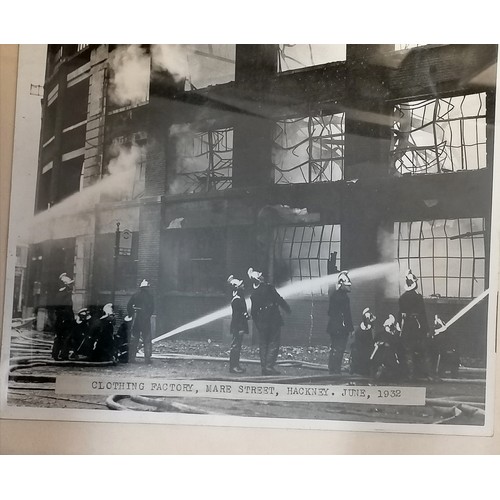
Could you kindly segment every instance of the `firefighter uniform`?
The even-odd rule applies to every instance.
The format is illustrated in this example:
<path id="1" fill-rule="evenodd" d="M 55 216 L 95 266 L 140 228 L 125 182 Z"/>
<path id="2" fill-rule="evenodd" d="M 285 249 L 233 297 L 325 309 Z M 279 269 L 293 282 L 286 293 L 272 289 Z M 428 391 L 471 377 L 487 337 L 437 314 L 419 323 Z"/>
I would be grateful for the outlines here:
<path id="1" fill-rule="evenodd" d="M 232 340 L 231 344 L 229 368 L 231 373 L 242 373 L 245 371 L 240 365 L 240 354 L 244 335 L 249 333 L 248 322 L 249 316 L 247 310 L 246 301 L 242 295 L 243 287 L 243 281 L 235 278 L 231 275 L 228 279 L 228 282 L 233 290 L 233 296 L 231 302 L 232 315 L 230 327 L 230 332 L 232 335 Z"/>
<path id="2" fill-rule="evenodd" d="M 73 352 L 72 357 L 77 360 L 79 356 L 88 356 L 89 354 L 84 354 L 86 349 L 86 343 L 89 336 L 89 321 L 91 317 L 90 312 L 88 308 L 82 308 L 77 314 L 73 328 L 72 336 L 71 349 Z"/>
<path id="3" fill-rule="evenodd" d="M 392 382 L 396 382 L 400 379 L 402 367 L 400 361 L 402 349 L 401 348 L 401 331 L 394 316 L 391 313 L 383 325 L 383 329 L 375 334 L 375 347 L 371 356 L 372 375 L 377 381 Z"/>
<path id="4" fill-rule="evenodd" d="M 62 286 L 59 289 L 56 295 L 54 308 L 55 314 L 55 323 L 54 330 L 55 334 L 52 352 L 52 356 L 54 360 L 67 360 L 69 356 L 69 351 L 71 338 L 71 334 L 74 324 L 74 316 L 72 296 L 72 286 L 75 281 L 71 279 L 63 272 L 59 277 Z"/>
<path id="5" fill-rule="evenodd" d="M 357 374 L 365 376 L 369 376 L 371 372 L 371 364 L 370 357 L 374 349 L 374 329 L 372 325 L 376 318 L 367 307 L 363 312 L 363 318 L 360 324 L 355 330 L 353 343 L 351 347 L 351 353 L 350 370 L 351 374 Z"/>
<path id="6" fill-rule="evenodd" d="M 259 349 L 262 373 L 264 375 L 272 375 L 280 373 L 274 367 L 278 356 L 280 345 L 281 328 L 284 324 L 280 311 L 280 307 L 289 314 L 291 312 L 290 308 L 286 301 L 282 298 L 272 284 L 265 283 L 262 274 L 250 268 L 248 272 L 249 277 L 253 280 L 253 291 L 251 295 L 251 316 L 258 331 L 259 337 Z"/>
<path id="7" fill-rule="evenodd" d="M 135 362 L 135 360 L 141 336 L 144 346 L 145 363 L 151 364 L 152 350 L 151 325 L 151 317 L 154 311 L 154 303 L 153 298 L 149 291 L 149 281 L 143 280 L 138 291 L 131 297 L 127 305 L 127 309 L 128 315 L 133 317 L 131 332 L 131 340 L 129 362 Z"/>
<path id="8" fill-rule="evenodd" d="M 128 363 L 129 359 L 129 349 L 131 333 L 132 320 L 132 316 L 126 316 L 123 321 L 120 325 L 117 332 L 116 339 L 116 349 L 119 362 L 124 363 Z"/>
<path id="9" fill-rule="evenodd" d="M 426 377 L 430 377 L 429 362 L 428 341 L 429 327 L 427 319 L 423 297 L 417 290 L 417 278 L 409 270 L 406 277 L 406 291 L 399 297 L 399 312 L 398 321 L 401 326 L 402 352 L 404 359 L 404 366 L 406 370 L 406 375 L 410 380 L 414 380 L 418 374 Z"/>
<path id="10" fill-rule="evenodd" d="M 340 374 L 342 365 L 343 357 L 346 348 L 349 335 L 353 330 L 353 326 L 350 305 L 350 300 L 348 295 L 349 287 L 351 283 L 346 272 L 339 273 L 337 287 L 330 292 L 328 313 L 329 317 L 327 328 L 327 332 L 330 336 L 331 344 L 328 366 L 330 374 Z"/>
<path id="11" fill-rule="evenodd" d="M 95 342 L 91 360 L 100 362 L 111 361 L 116 362 L 116 353 L 114 337 L 114 329 L 115 319 L 112 304 L 108 303 L 103 308 L 103 314 L 96 325 L 96 329 L 94 333 Z"/>

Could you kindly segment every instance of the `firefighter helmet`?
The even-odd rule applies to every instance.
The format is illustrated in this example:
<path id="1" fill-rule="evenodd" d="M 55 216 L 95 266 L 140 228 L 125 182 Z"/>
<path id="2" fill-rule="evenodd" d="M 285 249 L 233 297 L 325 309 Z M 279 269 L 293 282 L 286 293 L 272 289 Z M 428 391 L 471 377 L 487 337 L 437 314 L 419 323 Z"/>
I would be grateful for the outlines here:
<path id="1" fill-rule="evenodd" d="M 151 286 L 150 285 L 149 281 L 145 279 L 143 279 L 140 284 L 140 288 L 147 287 Z"/>
<path id="2" fill-rule="evenodd" d="M 264 281 L 264 280 L 262 272 L 256 271 L 253 268 L 249 268 L 247 272 L 250 279 L 251 279 L 257 282 L 261 282 Z"/>
<path id="3" fill-rule="evenodd" d="M 362 313 L 363 319 L 364 321 L 366 318 L 366 322 L 369 323 L 373 323 L 376 319 L 375 315 L 371 312 L 370 307 L 369 309 L 368 307 L 364 309 Z"/>
<path id="4" fill-rule="evenodd" d="M 90 319 L 91 317 L 90 312 L 88 308 L 81 308 L 77 313 L 76 320 L 77 324 L 81 324 L 82 322 Z"/>
<path id="5" fill-rule="evenodd" d="M 113 305 L 112 303 L 108 303 L 103 306 L 103 310 L 104 314 L 101 318 L 102 319 L 109 316 L 114 315 Z"/>
<path id="6" fill-rule="evenodd" d="M 234 277 L 234 275 L 230 275 L 227 280 L 228 284 L 235 290 L 241 288 L 243 284 L 243 280 L 240 280 Z"/>
<path id="7" fill-rule="evenodd" d="M 405 279 L 405 290 L 409 291 L 417 288 L 417 278 L 410 269 L 407 272 Z"/>
<path id="8" fill-rule="evenodd" d="M 349 271 L 342 271 L 338 274 L 337 279 L 337 288 L 339 288 L 343 285 L 344 286 L 348 286 L 352 285 L 352 283 L 349 277 L 348 272 Z"/>
<path id="9" fill-rule="evenodd" d="M 128 315 L 124 317 L 124 321 L 127 322 L 133 321 L 131 320 L 134 318 L 131 318 L 133 317 Z"/>
<path id="10" fill-rule="evenodd" d="M 63 286 L 60 289 L 59 287 L 59 291 L 64 291 L 68 286 L 73 284 L 74 282 L 73 278 L 72 280 L 65 272 L 61 274 L 60 273 L 59 279 Z"/>

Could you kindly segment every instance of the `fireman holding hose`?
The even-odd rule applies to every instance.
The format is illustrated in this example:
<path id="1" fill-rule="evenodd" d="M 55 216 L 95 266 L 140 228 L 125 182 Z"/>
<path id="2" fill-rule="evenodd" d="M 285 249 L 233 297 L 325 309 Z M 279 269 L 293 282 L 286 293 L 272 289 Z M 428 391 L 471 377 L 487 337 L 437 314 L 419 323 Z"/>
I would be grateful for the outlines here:
<path id="1" fill-rule="evenodd" d="M 127 305 L 127 309 L 128 315 L 133 317 L 131 332 L 131 342 L 129 354 L 129 358 L 130 362 L 135 362 L 135 360 L 141 336 L 144 344 L 144 356 L 146 364 L 152 364 L 152 358 L 151 317 L 154 311 L 154 304 L 153 297 L 149 291 L 150 283 L 145 279 L 143 279 L 138 290 L 130 299 Z"/>
<path id="2" fill-rule="evenodd" d="M 252 280 L 253 288 L 251 296 L 251 315 L 259 334 L 259 349 L 262 373 L 264 375 L 276 375 L 280 373 L 274 368 L 277 359 L 280 346 L 281 328 L 284 324 L 280 311 L 281 307 L 286 313 L 290 314 L 291 310 L 287 302 L 279 294 L 274 286 L 270 283 L 266 283 L 262 273 L 249 267 L 248 276 Z"/>
<path id="3" fill-rule="evenodd" d="M 232 335 L 232 339 L 230 353 L 230 364 L 229 369 L 230 373 L 244 373 L 245 369 L 240 366 L 240 353 L 244 335 L 249 333 L 248 321 L 249 317 L 245 300 L 243 296 L 244 285 L 242 280 L 240 280 L 231 275 L 227 281 L 232 290 L 232 298 L 231 302 L 232 316 L 230 327 L 230 331 Z"/>
<path id="4" fill-rule="evenodd" d="M 417 373 L 429 379 L 432 379 L 429 366 L 429 345 L 430 330 L 427 318 L 423 296 L 417 290 L 418 285 L 416 276 L 408 269 L 405 279 L 405 292 L 399 297 L 399 313 L 398 322 L 401 326 L 402 353 L 404 357 L 407 378 L 411 381 L 416 380 Z"/>

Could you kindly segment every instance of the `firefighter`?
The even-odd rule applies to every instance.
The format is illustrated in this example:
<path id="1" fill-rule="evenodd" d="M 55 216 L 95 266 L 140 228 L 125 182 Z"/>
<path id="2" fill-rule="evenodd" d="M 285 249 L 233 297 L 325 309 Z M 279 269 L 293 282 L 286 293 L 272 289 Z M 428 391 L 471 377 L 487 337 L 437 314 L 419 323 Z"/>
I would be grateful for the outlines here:
<path id="1" fill-rule="evenodd" d="M 70 359 L 77 359 L 81 356 L 88 357 L 90 352 L 88 349 L 89 345 L 89 322 L 91 318 L 90 312 L 88 308 L 83 308 L 78 311 L 72 333 L 72 354 L 70 354 Z"/>
<path id="2" fill-rule="evenodd" d="M 122 363 L 128 363 L 130 354 L 130 349 L 129 349 L 131 333 L 132 320 L 132 316 L 127 315 L 124 318 L 118 329 L 116 337 L 116 346 L 118 361 Z"/>
<path id="3" fill-rule="evenodd" d="M 374 338 L 375 342 L 373 351 L 370 357 L 371 362 L 372 376 L 376 381 L 387 381 L 394 382 L 400 379 L 401 373 L 401 365 L 400 361 L 401 351 L 401 330 L 393 314 L 389 314 L 388 318 L 384 321 L 382 330 L 376 333 Z"/>
<path id="4" fill-rule="evenodd" d="M 67 360 L 69 356 L 69 344 L 71 340 L 71 334 L 74 323 L 74 316 L 72 295 L 74 280 L 70 278 L 66 273 L 62 273 L 59 277 L 60 287 L 56 295 L 55 304 L 55 324 L 54 328 L 55 334 L 52 352 L 52 356 L 54 360 Z"/>
<path id="5" fill-rule="evenodd" d="M 433 370 L 437 377 L 443 377 L 448 374 L 453 378 L 457 378 L 460 365 L 460 359 L 458 338 L 455 332 L 450 331 L 444 321 L 436 314 L 434 317 L 434 333 L 431 341 L 433 358 L 432 361 Z"/>
<path id="6" fill-rule="evenodd" d="M 246 302 L 243 296 L 244 285 L 242 280 L 240 280 L 231 275 L 227 280 L 232 289 L 232 299 L 231 301 L 232 315 L 230 327 L 230 332 L 232 335 L 232 339 L 230 352 L 229 369 L 230 373 L 244 373 L 245 369 L 240 366 L 240 356 L 242 343 L 244 335 L 249 333 L 248 321 L 249 317 L 247 310 Z"/>
<path id="7" fill-rule="evenodd" d="M 130 299 L 127 305 L 127 309 L 128 315 L 132 317 L 130 354 L 129 359 L 130 363 L 135 361 L 141 335 L 144 346 L 144 355 L 146 364 L 152 364 L 152 358 L 151 317 L 154 311 L 154 303 L 152 295 L 149 291 L 150 285 L 146 279 L 143 279 L 138 290 Z"/>
<path id="8" fill-rule="evenodd" d="M 416 276 L 408 269 L 405 279 L 405 292 L 399 297 L 399 312 L 398 321 L 401 326 L 402 352 L 404 359 L 405 376 L 412 382 L 416 379 L 418 374 L 430 379 L 432 378 L 429 367 L 429 347 L 428 345 L 430 333 L 423 297 L 417 290 L 418 285 Z"/>
<path id="9" fill-rule="evenodd" d="M 102 315 L 99 319 L 98 328 L 94 333 L 95 342 L 91 360 L 100 362 L 111 361 L 116 362 L 116 353 L 114 337 L 114 333 L 115 315 L 112 303 L 108 303 L 103 306 Z"/>
<path id="10" fill-rule="evenodd" d="M 362 319 L 358 328 L 355 329 L 354 338 L 351 348 L 350 370 L 351 374 L 357 374 L 365 376 L 369 376 L 371 372 L 371 364 L 370 357 L 374 348 L 374 331 L 373 324 L 376 318 L 371 312 L 369 308 L 365 308 L 362 313 Z"/>
<path id="11" fill-rule="evenodd" d="M 281 307 L 287 314 L 291 314 L 291 310 L 288 304 L 279 294 L 272 284 L 265 282 L 262 272 L 256 271 L 252 268 L 248 268 L 248 275 L 252 282 L 253 290 L 251 296 L 251 316 L 258 331 L 259 337 L 259 350 L 262 373 L 264 375 L 276 375 L 280 373 L 273 367 L 277 360 L 280 344 L 281 328 L 284 324 L 280 311 Z"/>
<path id="12" fill-rule="evenodd" d="M 331 290 L 329 296 L 329 306 L 328 311 L 329 319 L 327 327 L 327 332 L 330 336 L 331 344 L 328 366 L 330 374 L 340 374 L 342 365 L 343 358 L 349 336 L 354 331 L 352 320 L 350 305 L 350 300 L 348 294 L 350 293 L 352 284 L 347 271 L 342 271 L 338 274 L 336 287 Z"/>

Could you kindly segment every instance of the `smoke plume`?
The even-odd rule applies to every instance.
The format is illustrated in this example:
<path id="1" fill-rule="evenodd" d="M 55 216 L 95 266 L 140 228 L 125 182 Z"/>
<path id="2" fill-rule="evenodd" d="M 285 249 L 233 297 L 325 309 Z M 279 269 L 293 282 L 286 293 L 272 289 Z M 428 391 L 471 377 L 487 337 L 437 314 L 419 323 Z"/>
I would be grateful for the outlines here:
<path id="1" fill-rule="evenodd" d="M 114 158 L 110 161 L 107 167 L 108 174 L 96 183 L 66 198 L 33 218 L 29 227 L 30 240 L 36 242 L 50 238 L 54 239 L 58 237 L 59 233 L 63 234 L 71 227 L 70 233 L 77 232 L 76 228 L 86 223 L 86 215 L 93 211 L 96 205 L 105 200 L 129 199 L 133 190 L 137 170 L 142 153 L 141 147 L 134 144 L 130 147 L 116 147 Z"/>
<path id="2" fill-rule="evenodd" d="M 119 46 L 110 54 L 109 61 L 111 72 L 109 90 L 109 97 L 112 102 L 118 106 L 135 105 L 147 100 L 149 93 L 150 69 L 151 62 L 150 57 L 143 48 L 138 45 L 130 45 L 128 46 Z"/>

